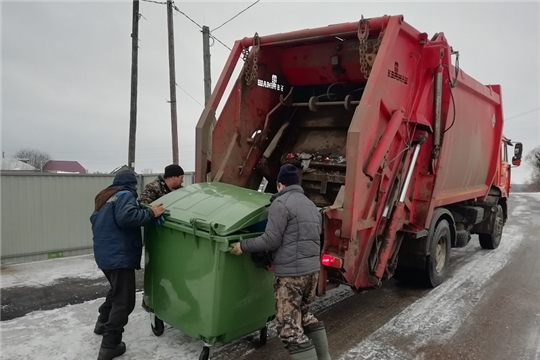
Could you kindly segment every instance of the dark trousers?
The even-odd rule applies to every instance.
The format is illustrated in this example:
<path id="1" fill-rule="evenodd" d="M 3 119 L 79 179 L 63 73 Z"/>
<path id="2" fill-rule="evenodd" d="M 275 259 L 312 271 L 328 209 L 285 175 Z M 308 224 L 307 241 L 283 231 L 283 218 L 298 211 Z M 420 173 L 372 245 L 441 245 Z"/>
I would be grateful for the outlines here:
<path id="1" fill-rule="evenodd" d="M 104 324 L 105 332 L 103 335 L 102 347 L 111 348 L 115 348 L 121 341 L 124 328 L 128 322 L 128 318 L 134 309 L 136 298 L 136 291 L 135 270 L 131 269 L 115 269 L 113 270 L 102 270 L 109 282 L 111 287 L 108 292 L 104 303 L 100 306 L 98 320 Z"/>

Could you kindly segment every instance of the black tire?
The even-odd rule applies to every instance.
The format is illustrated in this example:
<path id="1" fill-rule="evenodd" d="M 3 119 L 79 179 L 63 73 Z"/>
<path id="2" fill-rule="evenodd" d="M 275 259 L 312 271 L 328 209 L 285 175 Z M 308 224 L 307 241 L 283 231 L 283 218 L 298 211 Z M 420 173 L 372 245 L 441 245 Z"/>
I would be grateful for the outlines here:
<path id="1" fill-rule="evenodd" d="M 260 331 L 259 341 L 259 345 L 262 346 L 266 345 L 267 339 L 267 328 L 265 325 Z"/>
<path id="2" fill-rule="evenodd" d="M 199 360 L 208 360 L 210 356 L 210 349 L 211 348 L 204 346 L 199 357 Z"/>
<path id="3" fill-rule="evenodd" d="M 445 279 L 448 271 L 451 245 L 452 239 L 452 234 L 449 222 L 445 219 L 441 219 L 436 226 L 432 236 L 429 240 L 430 244 L 429 243 L 430 254 L 426 257 L 425 277 L 428 286 L 434 288 L 441 284 Z"/>
<path id="4" fill-rule="evenodd" d="M 157 317 L 155 317 L 155 327 L 152 323 L 151 325 L 152 333 L 153 331 L 154 335 L 159 337 L 160 336 L 164 333 L 164 322 L 160 319 Z"/>
<path id="5" fill-rule="evenodd" d="M 396 280 L 403 283 L 408 284 L 410 284 L 414 282 L 414 271 L 418 272 L 419 270 L 418 269 L 414 269 L 407 267 L 402 266 L 398 266 L 395 271 L 392 277 Z"/>
<path id="6" fill-rule="evenodd" d="M 483 249 L 495 249 L 499 247 L 502 238 L 502 234 L 504 223 L 504 212 L 502 206 L 498 204 L 497 208 L 497 212 L 495 221 L 493 234 L 479 234 L 479 240 L 480 244 Z"/>

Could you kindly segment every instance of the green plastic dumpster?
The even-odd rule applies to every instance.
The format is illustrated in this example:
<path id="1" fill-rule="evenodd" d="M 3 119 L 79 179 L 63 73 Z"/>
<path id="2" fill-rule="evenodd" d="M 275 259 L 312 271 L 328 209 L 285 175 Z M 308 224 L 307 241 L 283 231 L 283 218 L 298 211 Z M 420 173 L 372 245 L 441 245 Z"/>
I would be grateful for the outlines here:
<path id="1" fill-rule="evenodd" d="M 146 227 L 145 235 L 144 306 L 153 315 L 152 330 L 157 337 L 163 333 L 164 322 L 192 337 L 202 340 L 204 344 L 200 359 L 208 359 L 211 345 L 218 343 L 225 343 L 260 330 L 260 342 L 266 343 L 266 323 L 274 318 L 275 308 L 273 292 L 274 274 L 254 261 L 249 253 L 240 256 L 230 255 L 229 243 L 257 236 L 263 231 L 259 225 L 267 219 L 270 195 L 222 183 L 199 183 L 176 190 L 155 201 L 163 204 L 168 213 L 162 226 Z"/>

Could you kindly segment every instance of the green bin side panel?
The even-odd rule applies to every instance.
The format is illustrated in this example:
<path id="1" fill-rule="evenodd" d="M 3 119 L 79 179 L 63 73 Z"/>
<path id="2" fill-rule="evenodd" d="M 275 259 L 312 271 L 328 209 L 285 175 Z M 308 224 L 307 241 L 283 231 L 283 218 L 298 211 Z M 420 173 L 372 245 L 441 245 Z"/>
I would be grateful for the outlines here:
<path id="1" fill-rule="evenodd" d="M 269 319 L 275 315 L 275 304 L 273 290 L 274 273 L 255 265 L 249 253 L 238 256 L 219 250 L 221 244 L 206 237 L 196 236 L 192 232 L 170 223 L 165 223 L 164 227 L 146 227 L 145 277 L 144 288 L 145 302 L 161 320 L 188 335 L 211 344 L 218 342 L 225 343 L 249 334 L 264 327 Z"/>
<path id="2" fill-rule="evenodd" d="M 240 231 L 265 219 L 267 214 L 271 195 L 225 183 L 214 182 L 212 183 L 199 183 L 178 189 L 158 199 L 153 203 L 162 203 L 164 207 L 171 214 L 167 218 L 171 221 L 182 223 L 192 226 L 193 221 L 197 221 L 195 226 L 206 231 L 212 226 L 212 231 L 219 235 L 224 236 Z"/>

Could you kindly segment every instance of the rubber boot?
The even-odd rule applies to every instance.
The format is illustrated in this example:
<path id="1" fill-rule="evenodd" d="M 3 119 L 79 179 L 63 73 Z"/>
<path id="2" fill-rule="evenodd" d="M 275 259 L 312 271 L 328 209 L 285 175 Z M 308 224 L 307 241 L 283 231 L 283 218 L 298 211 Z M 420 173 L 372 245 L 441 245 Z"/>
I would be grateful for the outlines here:
<path id="1" fill-rule="evenodd" d="M 291 360 L 318 360 L 316 351 L 312 341 L 310 339 L 308 342 L 299 344 L 290 344 L 286 348 L 290 355 Z"/>
<path id="2" fill-rule="evenodd" d="M 124 342 L 122 342 L 122 335 L 123 329 L 120 331 L 106 331 L 103 335 L 101 346 L 98 357 L 98 360 L 111 360 L 116 357 L 123 355 L 126 351 L 126 347 Z"/>
<path id="3" fill-rule="evenodd" d="M 324 325 L 322 321 L 318 321 L 320 322 L 307 326 L 305 329 L 305 335 L 312 340 L 316 350 L 318 360 L 331 360 L 329 352 L 328 342 L 326 333 Z"/>
<path id="4" fill-rule="evenodd" d="M 116 348 L 106 348 L 102 346 L 100 349 L 99 354 L 97 360 L 111 360 L 122 355 L 126 352 L 126 347 L 124 342 L 119 343 Z"/>
<path id="5" fill-rule="evenodd" d="M 94 333 L 98 335 L 103 335 L 105 331 L 104 324 L 103 322 L 102 322 L 98 319 L 96 322 L 94 330 Z"/>

